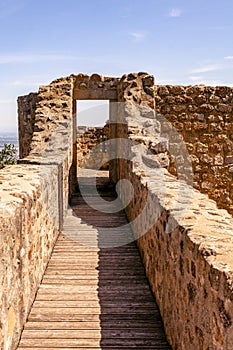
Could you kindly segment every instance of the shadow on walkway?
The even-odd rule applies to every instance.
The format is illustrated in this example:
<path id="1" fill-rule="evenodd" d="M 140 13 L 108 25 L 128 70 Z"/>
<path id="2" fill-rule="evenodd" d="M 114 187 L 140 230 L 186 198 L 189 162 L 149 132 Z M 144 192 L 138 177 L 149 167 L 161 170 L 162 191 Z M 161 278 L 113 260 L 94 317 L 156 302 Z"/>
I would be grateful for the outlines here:
<path id="1" fill-rule="evenodd" d="M 72 204 L 64 224 L 64 229 L 57 241 L 47 268 L 23 332 L 18 350 L 45 350 L 104 349 L 108 350 L 151 349 L 167 350 L 171 349 L 166 339 L 160 314 L 148 284 L 140 257 L 123 209 L 119 211 L 119 203 L 113 190 L 108 181 L 108 174 L 103 172 L 104 176 L 98 178 L 98 185 L 100 196 L 92 191 L 93 173 L 89 171 L 83 174 L 83 180 L 85 197 L 92 201 L 90 207 L 78 193 L 73 197 Z"/>

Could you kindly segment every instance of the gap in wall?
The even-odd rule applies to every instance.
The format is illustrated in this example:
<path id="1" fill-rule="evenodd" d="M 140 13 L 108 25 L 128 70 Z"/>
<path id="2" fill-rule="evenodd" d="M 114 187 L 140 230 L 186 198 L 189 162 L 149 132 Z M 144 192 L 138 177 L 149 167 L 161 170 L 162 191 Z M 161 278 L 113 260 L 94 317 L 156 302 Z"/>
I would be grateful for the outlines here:
<path id="1" fill-rule="evenodd" d="M 101 184 L 108 182 L 109 177 L 108 164 L 108 153 L 107 146 L 105 142 L 107 139 L 104 127 L 109 119 L 109 112 L 110 104 L 109 100 L 77 100 L 76 111 L 78 146 L 78 168 L 79 166 L 78 173 L 79 181 L 91 181 L 85 179 L 97 176 L 97 183 Z M 100 170 L 96 174 L 96 169 Z M 105 173 L 103 177 L 103 169 Z"/>
<path id="2" fill-rule="evenodd" d="M 104 126 L 107 120 L 109 120 L 109 101 L 107 100 L 80 100 L 78 101 L 77 102 L 77 126 L 96 126 L 101 127 L 99 126 Z"/>

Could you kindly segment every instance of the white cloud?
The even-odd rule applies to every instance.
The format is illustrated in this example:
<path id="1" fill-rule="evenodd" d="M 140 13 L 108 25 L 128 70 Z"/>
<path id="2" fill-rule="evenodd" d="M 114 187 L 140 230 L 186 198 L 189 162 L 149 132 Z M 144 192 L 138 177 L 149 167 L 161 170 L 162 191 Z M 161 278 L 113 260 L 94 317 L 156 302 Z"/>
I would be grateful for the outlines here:
<path id="1" fill-rule="evenodd" d="M 0 99 L 0 104 L 8 104 L 15 103 L 15 100 L 13 99 Z"/>
<path id="2" fill-rule="evenodd" d="M 181 9 L 177 8 L 175 8 L 171 9 L 171 11 L 169 12 L 169 16 L 172 17 L 180 17 L 182 13 Z"/>
<path id="3" fill-rule="evenodd" d="M 176 80 L 172 79 L 156 79 L 155 83 L 158 85 L 174 85 L 178 82 Z"/>
<path id="4" fill-rule="evenodd" d="M 231 60 L 233 60 L 233 56 L 225 56 L 224 59 Z"/>
<path id="5" fill-rule="evenodd" d="M 207 86 L 219 86 L 228 85 L 219 80 L 204 80 L 202 81 L 201 82 L 201 83 Z"/>
<path id="6" fill-rule="evenodd" d="M 32 86 L 30 87 L 42 85 L 42 82 L 38 83 L 40 82 L 33 82 L 17 81 L 13 81 L 13 82 L 9 84 L 12 86 Z"/>
<path id="7" fill-rule="evenodd" d="M 197 82 L 202 80 L 204 78 L 201 76 L 189 76 L 189 79 L 193 82 Z"/>
<path id="8" fill-rule="evenodd" d="M 146 38 L 147 34 L 146 32 L 139 31 L 137 32 L 130 32 L 129 34 L 135 43 L 136 42 L 140 42 L 144 40 Z"/>
<path id="9" fill-rule="evenodd" d="M 207 72 L 219 70 L 221 67 L 221 66 L 217 64 L 212 64 L 214 65 L 209 65 L 198 68 L 191 71 L 192 74 L 204 73 Z"/>
<path id="10" fill-rule="evenodd" d="M 198 84 L 196 85 L 203 84 L 206 86 L 213 86 L 226 85 L 230 86 L 230 85 L 223 82 L 219 80 L 204 79 L 203 77 L 199 76 L 189 76 L 189 78 L 192 82 L 194 84 Z"/>

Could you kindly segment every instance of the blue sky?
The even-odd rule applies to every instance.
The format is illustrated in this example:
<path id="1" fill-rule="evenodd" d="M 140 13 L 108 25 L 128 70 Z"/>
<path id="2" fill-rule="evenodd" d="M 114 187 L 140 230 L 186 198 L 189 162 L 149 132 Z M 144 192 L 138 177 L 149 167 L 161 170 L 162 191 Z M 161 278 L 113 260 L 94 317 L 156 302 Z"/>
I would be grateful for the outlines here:
<path id="1" fill-rule="evenodd" d="M 96 72 L 106 75 L 115 76 L 120 76 L 125 73 L 136 71 L 146 71 L 155 75 L 158 84 L 177 84 L 190 85 L 202 83 L 209 85 L 224 85 L 233 86 L 233 23 L 232 19 L 233 9 L 233 0 L 216 1 L 204 0 L 189 1 L 179 0 L 65 0 L 0 0 L 0 126 L 0 131 L 13 131 L 17 129 L 17 109 L 16 102 L 17 96 L 38 90 L 39 85 L 46 84 L 59 77 L 82 72 L 89 74 Z"/>

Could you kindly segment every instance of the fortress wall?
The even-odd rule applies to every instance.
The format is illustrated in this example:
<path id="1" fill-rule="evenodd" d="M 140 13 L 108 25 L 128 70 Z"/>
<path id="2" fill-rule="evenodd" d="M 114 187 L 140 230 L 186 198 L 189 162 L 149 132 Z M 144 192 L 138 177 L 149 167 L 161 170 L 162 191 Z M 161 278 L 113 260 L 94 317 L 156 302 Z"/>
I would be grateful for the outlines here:
<path id="1" fill-rule="evenodd" d="M 37 102 L 35 114 L 35 120 L 34 131 L 30 146 L 31 151 L 28 156 L 23 159 L 20 163 L 35 164 L 56 164 L 59 170 L 60 181 L 62 185 L 59 190 L 61 202 L 63 202 L 63 207 L 59 210 L 66 212 L 70 194 L 73 190 L 76 182 L 76 168 L 77 164 L 76 155 L 76 123 L 75 106 L 73 100 L 74 77 L 69 77 L 61 78 L 54 81 L 49 85 L 40 87 L 37 98 Z M 61 212 L 61 217 L 64 217 Z"/>
<path id="2" fill-rule="evenodd" d="M 108 140 L 110 136 L 109 124 L 107 124 L 103 127 L 96 127 L 78 126 L 77 131 L 78 136 L 77 139 L 78 167 L 82 167 L 96 169 L 103 165 L 101 169 L 106 170 L 109 168 L 108 159 L 109 150 L 107 146 L 103 143 Z M 102 146 L 97 146 L 102 143 Z"/>
<path id="3" fill-rule="evenodd" d="M 19 157 L 22 158 L 27 157 L 30 151 L 30 146 L 34 130 L 35 118 L 36 103 L 37 99 L 37 93 L 30 93 L 29 95 L 18 97 L 18 122 L 19 128 L 18 132 L 19 140 Z"/>
<path id="4" fill-rule="evenodd" d="M 0 173 L 0 254 L 1 258 L 0 263 L 0 277 L 1 281 L 0 288 L 1 311 L 0 316 L 1 331 L 0 332 L 0 348 L 5 350 L 16 349 L 19 338 L 45 269 L 58 234 L 59 221 L 58 182 L 57 166 L 53 165 L 49 166 L 29 165 L 17 165 L 4 168 Z"/>
<path id="5" fill-rule="evenodd" d="M 178 181 L 165 170 L 155 171 L 147 176 L 143 176 L 145 170 L 128 166 L 124 175 L 134 186 L 135 194 L 134 199 L 127 208 L 127 215 L 132 225 L 150 284 L 160 309 L 168 339 L 174 349 L 180 350 L 213 349 L 231 350 L 233 346 L 233 260 L 231 254 L 233 247 L 233 237 L 232 233 L 233 221 L 230 215 L 224 210 L 217 209 L 215 202 L 207 198 L 207 196 Z M 121 197 L 123 201 L 128 198 L 128 188 L 121 188 Z M 140 214 L 144 211 L 144 215 Z"/>
<path id="6" fill-rule="evenodd" d="M 220 208 L 228 209 L 229 213 L 233 214 L 233 191 L 232 187 L 233 179 L 233 88 L 221 86 L 217 87 L 197 86 L 168 86 L 155 86 L 155 90 L 156 112 L 166 118 L 177 130 L 183 137 L 186 143 L 188 151 L 192 159 L 194 175 L 194 187 L 198 189 L 203 193 L 208 194 L 210 198 L 215 200 Z M 168 169 L 175 175 L 176 171 L 173 161 Z M 179 158 L 178 163 L 182 165 L 182 160 Z M 170 132 L 164 127 L 164 133 Z"/>
<path id="7" fill-rule="evenodd" d="M 63 223 L 63 218 L 67 211 L 69 198 L 76 181 L 76 157 L 75 153 L 76 143 L 76 121 L 73 115 L 73 85 L 72 78 L 62 78 L 47 86 L 41 87 L 37 95 L 19 98 L 20 123 L 19 128 L 21 135 L 20 141 L 23 146 L 21 156 L 26 155 L 17 165 L 3 169 L 0 174 L 0 229 L 1 248 L 0 274 L 1 278 L 0 295 L 2 300 L 0 321 L 1 327 L 0 348 L 6 350 L 16 350 L 17 343 L 40 282 L 49 259 L 52 249 Z M 35 106 L 31 101 L 36 98 L 35 118 L 33 122 L 34 126 L 24 123 L 27 110 L 32 110 Z M 30 141 L 28 136 L 33 129 Z"/>
<path id="8" fill-rule="evenodd" d="M 123 203 L 127 203 L 126 211 L 135 234 L 151 287 L 159 305 L 168 338 L 174 349 L 214 349 L 231 350 L 233 346 L 233 261 L 230 253 L 233 249 L 232 217 L 225 210 L 217 208 L 215 202 L 172 175 L 165 168 L 176 174 L 174 159 L 169 154 L 168 140 L 179 155 L 180 137 L 169 138 L 169 127 L 161 116 L 170 121 L 183 136 L 193 160 L 195 186 L 206 192 L 231 211 L 232 155 L 232 88 L 154 86 L 154 78 L 146 73 L 125 74 L 122 78 L 104 78 L 95 74 L 89 77 L 82 74 L 59 79 L 46 86 L 40 88 L 39 93 L 19 98 L 20 123 L 23 123 L 20 142 L 23 143 L 21 164 L 3 169 L 0 173 L 0 230 L 1 248 L 0 274 L 1 326 L 0 348 L 14 350 L 47 262 L 67 210 L 69 197 L 74 187 L 76 178 L 76 124 L 74 99 L 103 98 L 120 102 L 117 106 L 110 103 L 111 109 L 118 112 L 118 121 L 113 117 L 110 133 L 115 143 L 112 152 L 119 157 L 110 168 L 113 181 L 128 179 L 134 190 L 133 196 L 129 183 L 120 182 L 120 195 Z M 186 168 L 185 160 L 181 157 L 175 161 L 179 168 Z M 26 122 L 28 110 L 33 114 L 33 126 Z"/>
<path id="9" fill-rule="evenodd" d="M 138 110 L 143 106 L 151 104 L 150 95 L 144 95 L 145 90 L 138 97 L 138 108 L 127 106 L 121 114 L 129 124 L 123 128 L 118 126 L 118 136 L 125 139 L 120 146 L 129 145 L 127 152 L 131 153 L 131 158 L 119 160 L 117 179 L 127 179 L 133 186 L 134 194 L 126 210 L 127 215 L 133 229 L 151 287 L 160 309 L 164 323 L 166 334 L 174 350 L 214 349 L 231 350 L 233 346 L 233 260 L 229 252 L 233 252 L 233 219 L 227 211 L 218 209 L 215 202 L 182 181 L 178 180 L 165 169 L 157 166 L 155 162 L 148 162 L 145 147 L 145 134 L 149 133 L 151 120 L 144 117 L 144 126 L 147 125 L 147 130 L 142 131 L 141 140 L 137 137 L 138 144 L 134 145 L 135 137 L 132 119 L 141 120 L 142 112 L 138 117 Z M 135 83 L 130 89 L 131 95 L 126 87 L 127 76 L 119 83 L 119 92 L 121 100 L 130 102 L 128 95 L 134 96 L 135 85 L 140 86 L 140 77 L 134 79 Z M 120 195 L 123 203 L 128 203 L 130 193 L 129 183 L 120 183 Z M 153 135 L 159 140 L 159 125 L 157 135 Z M 139 152 L 142 160 L 138 156 Z"/>

